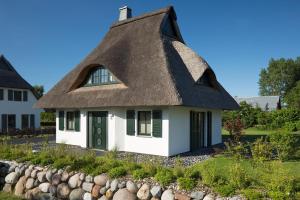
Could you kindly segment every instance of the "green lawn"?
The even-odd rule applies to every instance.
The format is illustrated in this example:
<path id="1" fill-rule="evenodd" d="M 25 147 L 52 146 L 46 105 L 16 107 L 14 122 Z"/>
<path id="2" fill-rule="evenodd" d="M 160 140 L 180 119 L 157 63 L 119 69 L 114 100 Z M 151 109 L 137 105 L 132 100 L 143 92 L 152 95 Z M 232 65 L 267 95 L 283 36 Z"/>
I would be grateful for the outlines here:
<path id="1" fill-rule="evenodd" d="M 17 197 L 12 194 L 3 192 L 0 192 L 0 199 L 7 200 L 22 200 L 22 198 Z"/>

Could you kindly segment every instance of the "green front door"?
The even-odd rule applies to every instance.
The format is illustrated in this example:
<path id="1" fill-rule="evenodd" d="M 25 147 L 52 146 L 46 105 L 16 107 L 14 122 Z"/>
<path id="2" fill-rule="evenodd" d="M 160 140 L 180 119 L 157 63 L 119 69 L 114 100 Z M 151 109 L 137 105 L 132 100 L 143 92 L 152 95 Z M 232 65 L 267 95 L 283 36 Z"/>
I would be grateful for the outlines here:
<path id="1" fill-rule="evenodd" d="M 92 148 L 107 150 L 107 112 L 102 111 L 98 111 L 96 112 L 89 112 L 88 114 L 89 134 L 88 133 L 89 137 L 88 139 L 89 143 L 88 146 Z"/>

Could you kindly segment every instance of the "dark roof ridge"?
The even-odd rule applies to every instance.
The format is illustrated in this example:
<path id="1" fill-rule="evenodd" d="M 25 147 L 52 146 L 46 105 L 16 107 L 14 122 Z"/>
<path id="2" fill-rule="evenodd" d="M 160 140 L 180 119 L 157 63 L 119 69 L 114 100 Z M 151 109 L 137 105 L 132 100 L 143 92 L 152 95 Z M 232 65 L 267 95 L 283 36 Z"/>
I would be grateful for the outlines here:
<path id="1" fill-rule="evenodd" d="M 149 17 L 157 15 L 164 13 L 170 13 L 170 12 L 172 13 L 172 17 L 176 20 L 177 19 L 176 14 L 174 10 L 173 6 L 169 6 L 165 8 L 164 8 L 151 12 L 138 16 L 130 18 L 125 20 L 119 21 L 113 24 L 110 28 L 110 29 L 116 27 L 133 22 L 139 20 Z"/>

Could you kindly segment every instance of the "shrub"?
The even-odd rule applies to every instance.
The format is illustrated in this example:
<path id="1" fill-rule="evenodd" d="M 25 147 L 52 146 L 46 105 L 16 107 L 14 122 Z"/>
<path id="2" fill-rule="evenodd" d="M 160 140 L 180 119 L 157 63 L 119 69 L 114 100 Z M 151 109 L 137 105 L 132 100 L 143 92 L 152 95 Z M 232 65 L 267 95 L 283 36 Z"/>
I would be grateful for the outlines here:
<path id="1" fill-rule="evenodd" d="M 126 173 L 127 173 L 125 168 L 122 166 L 118 166 L 120 167 L 111 168 L 113 169 L 109 170 L 109 173 L 108 173 L 111 178 L 115 178 L 120 177 L 126 175 Z"/>
<path id="2" fill-rule="evenodd" d="M 223 185 L 218 185 L 214 187 L 214 190 L 222 196 L 229 197 L 227 196 L 231 196 L 235 194 L 235 190 L 234 186 L 233 186 L 229 184 L 225 184 Z"/>
<path id="3" fill-rule="evenodd" d="M 155 164 L 155 162 L 154 162 L 149 161 L 145 162 L 141 164 L 143 170 L 145 170 L 145 171 L 150 177 L 154 177 L 157 171 L 157 167 L 159 167 L 159 164 Z"/>
<path id="4" fill-rule="evenodd" d="M 297 131 L 297 122 L 285 122 L 284 126 L 284 130 L 289 131 L 287 132 L 292 132 Z"/>
<path id="5" fill-rule="evenodd" d="M 270 143 L 265 139 L 262 137 L 257 139 L 256 139 L 254 143 L 252 144 L 251 149 L 252 157 L 255 162 L 261 162 L 266 161 L 271 159 L 272 155 L 272 147 Z"/>
<path id="6" fill-rule="evenodd" d="M 269 197 L 276 200 L 287 199 L 293 199 L 295 198 L 296 188 L 296 182 L 294 177 L 290 175 L 289 174 L 283 167 L 282 163 L 276 162 L 272 162 L 268 170 L 270 174 L 265 174 L 262 178 Z"/>
<path id="7" fill-rule="evenodd" d="M 157 172 L 155 176 L 155 180 L 159 182 L 161 185 L 165 186 L 169 184 L 174 181 L 175 178 L 173 173 L 170 169 L 164 168 L 161 169 Z"/>
<path id="8" fill-rule="evenodd" d="M 230 136 L 232 140 L 236 142 L 240 141 L 241 136 L 243 132 L 242 133 L 243 127 L 243 125 L 240 118 L 238 117 L 239 118 L 229 120 L 225 122 L 224 126 L 225 130 L 227 130 L 228 131 Z"/>
<path id="9" fill-rule="evenodd" d="M 245 169 L 242 167 L 240 163 L 236 163 L 231 166 L 230 165 L 229 174 L 229 184 L 235 187 L 236 188 L 240 189 L 245 188 L 250 185 L 250 180 L 247 174 Z"/>
<path id="10" fill-rule="evenodd" d="M 217 169 L 218 169 L 215 161 L 208 161 L 203 164 L 203 169 L 201 170 L 202 182 L 208 186 L 221 185 L 226 183 L 226 181 L 225 177 L 224 177 L 218 173 Z"/>
<path id="11" fill-rule="evenodd" d="M 244 195 L 243 196 L 247 197 L 245 198 L 249 200 L 254 200 L 263 199 L 264 197 L 264 196 L 261 191 L 260 191 L 256 189 L 244 189 L 240 192 Z"/>
<path id="12" fill-rule="evenodd" d="M 240 160 L 246 157 L 249 153 L 247 148 L 248 148 L 247 144 L 241 143 L 242 142 L 234 143 L 233 143 L 229 141 L 224 143 L 226 147 L 225 155 L 226 153 L 229 156 L 231 156 L 237 160 Z"/>
<path id="13" fill-rule="evenodd" d="M 288 160 L 295 152 L 297 149 L 297 139 L 293 134 L 282 132 L 277 132 L 269 135 L 270 141 L 273 147 L 274 148 L 279 159 L 282 161 Z"/>
<path id="14" fill-rule="evenodd" d="M 190 178 L 193 179 L 198 179 L 202 176 L 200 176 L 200 172 L 197 168 L 193 167 L 189 167 L 188 169 L 187 167 L 184 173 L 184 177 Z"/>
<path id="15" fill-rule="evenodd" d="M 177 181 L 179 185 L 180 189 L 190 190 L 194 188 L 196 185 L 196 180 L 191 178 L 185 177 L 181 177 L 177 179 Z"/>
<path id="16" fill-rule="evenodd" d="M 143 169 L 135 169 L 137 170 L 133 171 L 133 174 L 132 174 L 134 178 L 135 179 L 139 180 L 144 178 L 148 176 L 148 173 Z"/>

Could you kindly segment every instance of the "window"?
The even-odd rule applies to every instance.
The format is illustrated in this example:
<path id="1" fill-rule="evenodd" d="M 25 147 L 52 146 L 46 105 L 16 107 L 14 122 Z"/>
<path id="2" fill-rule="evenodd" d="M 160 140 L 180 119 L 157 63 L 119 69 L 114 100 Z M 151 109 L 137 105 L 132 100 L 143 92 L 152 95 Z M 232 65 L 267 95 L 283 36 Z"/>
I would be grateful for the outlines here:
<path id="1" fill-rule="evenodd" d="M 28 101 L 28 92 L 27 91 L 23 91 L 23 101 Z"/>
<path id="2" fill-rule="evenodd" d="M 29 115 L 27 114 L 23 114 L 21 117 L 22 130 L 23 129 L 29 128 Z"/>
<path id="3" fill-rule="evenodd" d="M 8 90 L 8 101 L 13 101 L 13 90 Z"/>
<path id="4" fill-rule="evenodd" d="M 146 135 L 151 136 L 151 111 L 139 111 L 138 114 L 138 134 L 141 135 Z"/>
<path id="5" fill-rule="evenodd" d="M 16 115 L 7 115 L 7 121 L 8 129 L 15 129 L 16 127 Z"/>
<path id="6" fill-rule="evenodd" d="M 30 116 L 30 128 L 34 129 L 35 127 L 35 116 L 36 115 L 32 114 Z"/>
<path id="7" fill-rule="evenodd" d="M 14 91 L 14 101 L 22 101 L 22 92 L 20 91 Z"/>
<path id="8" fill-rule="evenodd" d="M 74 130 L 75 128 L 75 117 L 74 112 L 67 112 L 67 130 Z"/>
<path id="9" fill-rule="evenodd" d="M 70 112 L 67 112 L 67 130 L 71 130 L 80 131 L 80 111 L 74 111 Z"/>
<path id="10" fill-rule="evenodd" d="M 63 124 L 65 123 L 64 120 L 64 111 L 59 111 L 59 130 L 64 130 L 65 125 Z"/>
<path id="11" fill-rule="evenodd" d="M 91 86 L 95 85 L 110 84 L 117 83 L 117 81 L 110 72 L 106 68 L 102 67 L 99 67 L 95 69 L 90 73 L 88 78 L 85 84 L 85 86 Z"/>
<path id="12" fill-rule="evenodd" d="M 2 89 L 0 89 L 0 100 L 4 100 L 4 90 Z"/>

